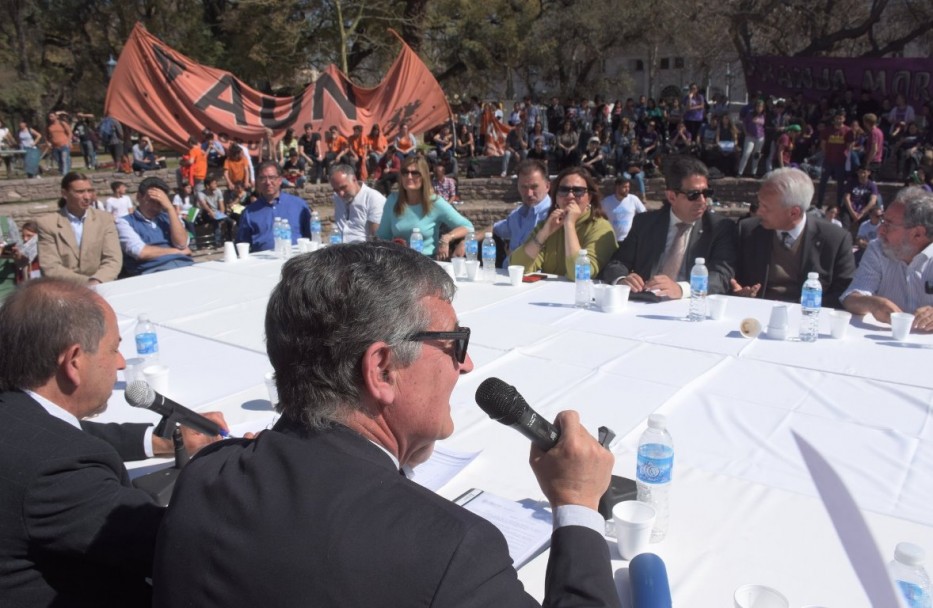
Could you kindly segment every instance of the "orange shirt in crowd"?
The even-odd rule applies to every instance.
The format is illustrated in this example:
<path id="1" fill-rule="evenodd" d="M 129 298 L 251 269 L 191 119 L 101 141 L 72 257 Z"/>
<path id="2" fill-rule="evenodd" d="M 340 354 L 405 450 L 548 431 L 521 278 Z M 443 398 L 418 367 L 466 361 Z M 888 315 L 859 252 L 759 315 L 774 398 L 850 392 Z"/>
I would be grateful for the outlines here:
<path id="1" fill-rule="evenodd" d="M 72 142 L 72 131 L 69 125 L 61 120 L 50 123 L 47 129 L 47 137 L 52 145 L 57 148 L 68 146 L 70 146 Z"/>
<path id="2" fill-rule="evenodd" d="M 360 158 L 365 158 L 368 151 L 368 143 L 369 141 L 367 137 L 361 135 L 359 136 L 351 136 L 349 139 L 349 144 L 352 151 Z"/>
<path id="3" fill-rule="evenodd" d="M 333 153 L 338 154 L 343 151 L 348 147 L 348 140 L 340 134 L 335 134 L 332 140 L 327 143 L 328 147 L 328 151 Z"/>
<path id="4" fill-rule="evenodd" d="M 191 161 L 191 170 L 193 179 L 197 181 L 203 181 L 206 179 L 208 168 L 207 157 L 205 153 L 201 148 L 200 145 L 195 145 L 189 150 L 188 155 Z"/>
<path id="5" fill-rule="evenodd" d="M 398 151 L 404 154 L 408 152 L 413 148 L 414 144 L 413 140 L 410 136 L 406 136 L 397 138 L 396 147 Z"/>
<path id="6" fill-rule="evenodd" d="M 363 137 L 368 143 L 372 151 L 381 154 L 385 153 L 387 146 L 387 140 L 384 135 L 380 134 L 375 137 L 369 136 Z"/>
<path id="7" fill-rule="evenodd" d="M 233 188 L 235 184 L 241 183 L 245 184 L 248 178 L 249 173 L 248 166 L 248 159 L 242 156 L 239 160 L 235 161 L 228 158 L 223 165 L 228 177 L 228 188 Z"/>

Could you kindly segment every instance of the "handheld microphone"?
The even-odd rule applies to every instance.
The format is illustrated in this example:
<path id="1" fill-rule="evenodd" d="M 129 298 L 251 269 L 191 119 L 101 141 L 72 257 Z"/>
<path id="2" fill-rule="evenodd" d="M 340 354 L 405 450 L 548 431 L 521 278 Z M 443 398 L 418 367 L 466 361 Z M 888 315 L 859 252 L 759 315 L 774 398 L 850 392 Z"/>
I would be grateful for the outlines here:
<path id="1" fill-rule="evenodd" d="M 174 421 L 167 425 L 159 425 L 169 427 L 169 435 L 176 422 L 209 436 L 220 435 L 227 438 L 228 434 L 221 426 L 200 414 L 189 409 L 156 392 L 147 382 L 139 380 L 133 382 L 126 388 L 125 397 L 128 404 L 134 407 L 148 409 L 162 415 L 166 420 Z"/>
<path id="2" fill-rule="evenodd" d="M 476 390 L 475 399 L 480 408 L 492 418 L 517 430 L 534 443 L 540 450 L 547 451 L 555 445 L 560 436 L 559 430 L 532 409 L 514 387 L 495 377 L 491 377 L 483 381 Z"/>
<path id="3" fill-rule="evenodd" d="M 664 562 L 660 557 L 652 553 L 643 553 L 632 558 L 628 567 L 633 608 L 671 608 L 672 600 L 669 582 Z"/>

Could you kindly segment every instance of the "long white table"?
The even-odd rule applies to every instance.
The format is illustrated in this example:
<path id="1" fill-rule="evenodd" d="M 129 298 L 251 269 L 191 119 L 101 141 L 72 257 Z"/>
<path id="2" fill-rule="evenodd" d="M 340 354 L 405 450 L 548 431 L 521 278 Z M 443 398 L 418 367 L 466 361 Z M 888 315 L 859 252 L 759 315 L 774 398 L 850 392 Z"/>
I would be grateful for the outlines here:
<path id="1" fill-rule="evenodd" d="M 738 320 L 751 315 L 766 323 L 773 302 L 729 298 L 725 320 L 686 323 L 687 301 L 633 304 L 615 315 L 573 308 L 573 285 L 560 280 L 512 286 L 500 275 L 496 284 L 461 282 L 454 303 L 461 323 L 472 328 L 470 351 L 476 369 L 461 379 L 450 400 L 457 431 L 444 444 L 461 451 L 483 450 L 480 456 L 440 491 L 450 499 L 475 486 L 512 499 L 544 499 L 527 464 L 528 443 L 512 430 L 490 421 L 474 402 L 475 389 L 486 377 L 497 376 L 516 386 L 534 408 L 549 419 L 563 409 L 577 409 L 589 430 L 608 425 L 622 438 L 616 446 L 616 474 L 634 478 L 636 442 L 648 413 L 665 412 L 677 448 L 669 538 L 652 548 L 667 561 L 676 606 L 729 606 L 733 590 L 743 583 L 765 583 L 784 591 L 794 607 L 807 604 L 851 607 L 868 605 L 792 440 L 792 429 L 814 444 L 838 470 L 864 512 L 886 560 L 899 540 L 912 540 L 933 551 L 933 378 L 929 371 L 933 336 L 913 335 L 908 343 L 893 342 L 889 327 L 869 319 L 854 321 L 845 340 L 830 340 L 828 319 L 822 314 L 821 339 L 815 343 L 742 338 Z M 256 257 L 235 263 L 215 262 L 99 286 L 99 290 L 120 315 L 124 354 L 133 355 L 133 318 L 144 311 L 159 325 L 162 359 L 171 366 L 171 396 L 197 410 L 221 409 L 231 424 L 250 423 L 263 427 L 273 419 L 262 378 L 270 368 L 262 339 L 265 304 L 281 268 L 280 260 Z M 126 406 L 119 383 L 103 420 L 156 420 L 156 415 Z M 532 594 L 542 597 L 546 554 L 523 567 L 519 574 Z M 791 306 L 789 335 L 796 335 L 800 306 Z M 626 564 L 619 558 L 620 580 Z"/>

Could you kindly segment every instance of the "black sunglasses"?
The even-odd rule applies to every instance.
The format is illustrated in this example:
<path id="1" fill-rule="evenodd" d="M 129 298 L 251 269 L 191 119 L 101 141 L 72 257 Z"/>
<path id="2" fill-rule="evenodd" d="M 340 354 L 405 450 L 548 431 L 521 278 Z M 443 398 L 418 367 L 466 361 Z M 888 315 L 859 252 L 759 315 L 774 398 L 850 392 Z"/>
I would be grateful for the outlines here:
<path id="1" fill-rule="evenodd" d="M 460 327 L 452 331 L 427 331 L 419 332 L 409 337 L 408 340 L 415 341 L 446 340 L 454 340 L 456 357 L 459 363 L 463 364 L 465 361 L 471 330 L 467 327 Z"/>
<path id="2" fill-rule="evenodd" d="M 714 189 L 705 189 L 703 190 L 694 190 L 686 191 L 676 190 L 677 194 L 682 194 L 690 201 L 696 201 L 702 196 L 708 199 L 714 195 Z"/>
<path id="3" fill-rule="evenodd" d="M 416 170 L 403 170 L 399 172 L 404 176 L 415 177 L 421 177 L 421 175 L 420 171 Z"/>
<path id="4" fill-rule="evenodd" d="M 571 194 L 576 198 L 580 198 L 589 191 L 587 187 L 581 187 L 559 186 L 556 190 L 557 195 L 560 196 L 565 197 Z"/>

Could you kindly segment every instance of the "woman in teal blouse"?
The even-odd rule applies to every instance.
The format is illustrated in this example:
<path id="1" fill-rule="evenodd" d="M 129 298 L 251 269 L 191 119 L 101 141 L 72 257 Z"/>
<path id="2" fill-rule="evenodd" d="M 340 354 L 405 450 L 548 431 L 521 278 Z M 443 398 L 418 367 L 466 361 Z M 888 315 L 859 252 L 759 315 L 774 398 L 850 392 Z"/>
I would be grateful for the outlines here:
<path id="1" fill-rule="evenodd" d="M 474 230 L 472 223 L 455 210 L 448 202 L 434 192 L 427 163 L 422 156 L 413 156 L 402 160 L 399 176 L 399 190 L 389 196 L 385 204 L 381 222 L 376 237 L 386 240 L 399 239 L 409 242 L 412 231 L 415 227 L 419 227 L 424 239 L 422 252 L 439 260 L 448 260 L 451 256 L 451 241 L 461 240 Z M 449 231 L 441 234 L 442 225 Z"/>

